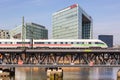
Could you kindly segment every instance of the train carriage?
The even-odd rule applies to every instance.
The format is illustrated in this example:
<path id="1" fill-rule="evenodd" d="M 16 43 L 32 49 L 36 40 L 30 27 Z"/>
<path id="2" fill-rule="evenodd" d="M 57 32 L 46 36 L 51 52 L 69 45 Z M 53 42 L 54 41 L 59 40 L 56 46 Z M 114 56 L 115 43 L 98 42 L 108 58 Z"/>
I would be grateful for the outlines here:
<path id="1" fill-rule="evenodd" d="M 0 39 L 0 48 L 19 48 L 24 46 L 28 48 L 34 47 L 32 48 L 43 48 L 41 47 L 48 48 L 107 48 L 106 42 L 105 44 L 103 41 L 96 39 L 54 39 L 42 40 L 38 39 L 40 40 L 34 40 L 26 39 L 23 43 L 21 39 Z"/>

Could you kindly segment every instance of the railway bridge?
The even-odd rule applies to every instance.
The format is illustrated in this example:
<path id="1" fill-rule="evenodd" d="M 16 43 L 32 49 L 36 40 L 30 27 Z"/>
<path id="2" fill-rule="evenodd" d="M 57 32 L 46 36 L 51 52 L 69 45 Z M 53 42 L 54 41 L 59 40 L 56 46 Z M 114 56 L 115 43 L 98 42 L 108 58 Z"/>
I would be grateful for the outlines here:
<path id="1" fill-rule="evenodd" d="M 92 67 L 90 66 L 95 67 L 119 67 L 120 65 L 120 49 L 88 49 L 69 48 L 63 49 L 43 48 L 41 49 L 0 49 L 0 66 L 9 67 Z"/>

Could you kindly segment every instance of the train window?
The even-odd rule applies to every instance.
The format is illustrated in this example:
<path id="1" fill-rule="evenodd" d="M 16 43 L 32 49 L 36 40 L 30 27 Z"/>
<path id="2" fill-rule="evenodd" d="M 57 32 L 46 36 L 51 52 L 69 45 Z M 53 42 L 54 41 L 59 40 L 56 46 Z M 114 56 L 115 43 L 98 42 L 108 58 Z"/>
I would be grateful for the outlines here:
<path id="1" fill-rule="evenodd" d="M 30 44 L 30 42 L 25 42 L 26 44 Z"/>
<path id="2" fill-rule="evenodd" d="M 45 42 L 41 42 L 41 44 L 45 44 Z"/>
<path id="3" fill-rule="evenodd" d="M 84 42 L 79 43 L 82 44 L 84 44 Z"/>
<path id="4" fill-rule="evenodd" d="M 54 42 L 54 44 L 57 44 L 57 42 Z"/>
<path id="5" fill-rule="evenodd" d="M 0 43 L 1 45 L 1 41 Z"/>
<path id="6" fill-rule="evenodd" d="M 95 42 L 95 44 L 98 44 L 98 42 Z"/>
<path id="7" fill-rule="evenodd" d="M 75 43 L 78 44 L 79 44 L 79 42 Z"/>
<path id="8" fill-rule="evenodd" d="M 104 44 L 100 42 L 99 42 L 95 42 L 95 44 Z"/>
<path id="9" fill-rule="evenodd" d="M 37 44 L 37 42 L 34 42 L 34 44 Z"/>
<path id="10" fill-rule="evenodd" d="M 17 44 L 23 44 L 21 42 L 17 42 Z"/>
<path id="11" fill-rule="evenodd" d="M 88 44 L 93 44 L 90 42 L 88 42 Z"/>
<path id="12" fill-rule="evenodd" d="M 63 44 L 63 42 L 60 42 L 60 44 Z"/>
<path id="13" fill-rule="evenodd" d="M 48 44 L 51 44 L 51 42 L 48 42 Z"/>
<path id="14" fill-rule="evenodd" d="M 76 44 L 76 42 L 73 42 L 73 44 Z"/>
<path id="15" fill-rule="evenodd" d="M 30 42 L 17 42 L 17 44 L 30 44 Z"/>
<path id="16" fill-rule="evenodd" d="M 70 43 L 73 44 L 73 42 Z"/>
<path id="17" fill-rule="evenodd" d="M 68 42 L 65 42 L 65 44 L 68 44 Z"/>
<path id="18" fill-rule="evenodd" d="M 95 44 L 99 44 L 99 42 L 95 42 Z"/>
<path id="19" fill-rule="evenodd" d="M 30 44 L 30 42 L 24 42 L 24 44 Z"/>
<path id="20" fill-rule="evenodd" d="M 43 42 L 39 42 L 39 44 L 46 44 Z"/>
<path id="21" fill-rule="evenodd" d="M 35 44 L 44 44 L 44 42 L 35 42 Z"/>

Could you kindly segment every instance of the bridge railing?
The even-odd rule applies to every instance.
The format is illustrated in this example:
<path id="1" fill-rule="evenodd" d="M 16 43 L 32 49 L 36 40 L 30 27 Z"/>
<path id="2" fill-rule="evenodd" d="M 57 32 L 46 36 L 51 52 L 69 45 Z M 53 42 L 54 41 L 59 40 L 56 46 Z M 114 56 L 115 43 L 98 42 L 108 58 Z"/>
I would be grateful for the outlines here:
<path id="1" fill-rule="evenodd" d="M 18 49 L 0 49 L 0 66 L 7 65 L 7 66 L 10 65 L 20 66 L 22 65 L 27 66 L 32 65 L 43 66 L 47 66 L 49 65 L 54 66 L 58 65 L 56 66 L 63 66 L 61 65 L 66 66 L 103 66 L 101 65 L 108 66 L 119 66 L 120 64 L 120 49 L 24 49 L 26 50 Z"/>

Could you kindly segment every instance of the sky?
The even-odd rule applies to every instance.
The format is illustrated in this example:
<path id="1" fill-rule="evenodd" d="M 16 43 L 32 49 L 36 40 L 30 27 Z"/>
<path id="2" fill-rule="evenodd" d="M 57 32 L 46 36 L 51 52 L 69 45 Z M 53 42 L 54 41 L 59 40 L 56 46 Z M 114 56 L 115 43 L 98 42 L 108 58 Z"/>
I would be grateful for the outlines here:
<path id="1" fill-rule="evenodd" d="M 119 44 L 120 46 L 120 0 L 0 0 L 0 29 L 5 29 L 9 30 L 14 28 L 19 25 L 22 24 L 22 16 L 26 17 L 25 18 L 25 22 L 32 22 L 46 26 L 46 27 L 49 31 L 49 38 L 51 38 L 52 22 L 52 14 L 57 11 L 76 3 L 80 5 L 81 8 L 85 10 L 85 12 L 93 18 L 93 34 L 95 39 L 99 37 L 96 36 L 101 35 L 113 35 L 114 37 L 114 44 L 117 45 Z"/>

